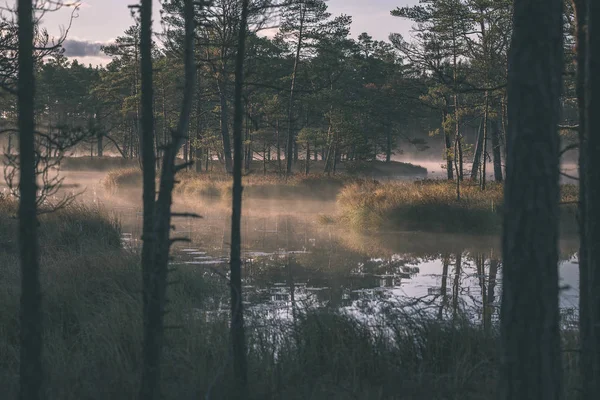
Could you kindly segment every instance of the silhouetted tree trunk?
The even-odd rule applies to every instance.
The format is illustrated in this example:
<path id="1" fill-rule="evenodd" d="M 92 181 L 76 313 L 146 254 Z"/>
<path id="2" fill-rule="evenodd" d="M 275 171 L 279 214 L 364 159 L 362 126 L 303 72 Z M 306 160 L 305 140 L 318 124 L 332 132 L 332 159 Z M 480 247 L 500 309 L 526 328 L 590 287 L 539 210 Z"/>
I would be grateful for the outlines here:
<path id="1" fill-rule="evenodd" d="M 220 116 L 220 122 L 225 164 L 226 172 L 231 173 L 232 171 L 231 143 L 229 132 L 229 125 L 228 127 L 229 119 L 228 105 L 227 103 L 226 84 L 224 81 L 219 83 L 218 87 L 219 91 L 220 107 L 221 107 Z"/>
<path id="2" fill-rule="evenodd" d="M 492 151 L 494 174 L 494 178 L 496 182 L 503 182 L 502 161 L 501 151 L 500 130 L 500 121 L 498 118 L 492 125 Z"/>
<path id="3" fill-rule="evenodd" d="M 460 138 L 458 134 L 456 134 L 455 137 L 454 150 L 454 154 L 453 158 L 454 162 L 454 166 L 456 173 L 456 186 L 455 184 L 457 201 L 460 201 L 461 197 L 460 186 L 461 179 L 461 175 L 458 162 L 459 162 L 459 144 Z"/>
<path id="4" fill-rule="evenodd" d="M 276 121 L 276 142 L 277 160 L 278 170 L 280 174 L 282 172 L 281 153 L 280 132 L 279 118 L 277 118 Z"/>
<path id="5" fill-rule="evenodd" d="M 155 327 L 151 325 L 152 320 L 151 316 L 153 299 L 153 287 L 155 283 L 153 258 L 156 239 L 154 229 L 154 216 L 156 187 L 155 182 L 156 177 L 154 145 L 153 82 L 152 39 L 152 0 L 142 0 L 141 5 L 140 38 L 141 72 L 141 140 L 143 180 L 143 227 L 142 238 L 143 242 L 142 251 L 143 302 L 144 338 L 142 374 L 142 382 L 140 394 L 140 399 L 153 399 L 157 391 L 159 375 L 159 351 L 156 343 L 152 340 Z"/>
<path id="6" fill-rule="evenodd" d="M 385 127 L 386 131 L 386 163 L 387 163 L 391 162 L 391 158 L 393 150 L 392 146 L 393 144 L 392 135 L 392 131 L 390 126 L 386 125 Z"/>
<path id="7" fill-rule="evenodd" d="M 96 128 L 100 130 L 99 131 L 97 135 L 97 153 L 98 157 L 103 157 L 103 150 L 104 146 L 103 141 L 104 136 L 100 128 Z"/>
<path id="8" fill-rule="evenodd" d="M 310 171 L 310 155 L 311 157 L 310 145 L 309 141 L 307 141 L 306 146 L 306 151 L 305 170 L 305 175 L 308 175 Z"/>
<path id="9" fill-rule="evenodd" d="M 184 40 L 184 63 L 185 67 L 182 106 L 176 131 L 172 133 L 170 143 L 166 145 L 163 158 L 158 199 L 155 204 L 153 238 L 155 242 L 151 258 L 152 264 L 148 276 L 147 289 L 145 295 L 145 326 L 143 352 L 144 362 L 139 400 L 152 400 L 160 397 L 160 363 L 164 339 L 164 318 L 166 302 L 167 277 L 170 248 L 174 241 L 170 238 L 171 218 L 178 215 L 171 213 L 172 199 L 176 173 L 186 168 L 188 164 L 176 165 L 177 154 L 187 140 L 195 88 L 196 68 L 194 60 L 194 33 L 195 29 L 194 14 L 194 0 L 184 0 L 185 35 Z"/>
<path id="10" fill-rule="evenodd" d="M 40 281 L 39 276 L 39 249 L 37 227 L 37 187 L 36 180 L 34 106 L 35 86 L 33 50 L 34 37 L 33 9 L 31 0 L 18 0 L 18 64 L 17 100 L 18 112 L 20 181 L 19 186 L 20 199 L 19 204 L 19 241 L 21 268 L 20 329 L 20 376 L 19 380 L 21 400 L 36 400 L 42 398 L 43 371 L 42 366 L 42 344 L 43 336 Z"/>
<path id="11" fill-rule="evenodd" d="M 266 175 L 267 171 L 267 160 L 268 158 L 270 162 L 270 153 L 271 152 L 267 153 L 267 146 L 265 142 L 263 145 L 263 175 Z"/>
<path id="12" fill-rule="evenodd" d="M 482 190 L 486 190 L 486 184 L 487 178 L 486 176 L 487 172 L 488 150 L 487 152 L 488 134 L 489 125 L 488 121 L 489 101 L 489 96 L 487 90 L 485 93 L 485 97 L 483 129 L 483 155 L 482 159 L 481 178 L 480 186 Z"/>
<path id="13" fill-rule="evenodd" d="M 471 172 L 471 180 L 475 181 L 478 180 L 481 163 L 481 157 L 483 145 L 483 119 L 482 119 L 479 126 L 477 138 L 475 145 L 474 157 Z"/>
<path id="14" fill-rule="evenodd" d="M 581 362 L 580 366 L 582 391 L 582 399 L 592 398 L 594 391 L 594 382 L 596 378 L 593 373 L 593 357 L 592 353 L 594 346 L 590 330 L 591 313 L 589 297 L 589 278 L 588 273 L 586 228 L 587 224 L 586 195 L 587 172 L 586 161 L 587 146 L 586 141 L 586 108 L 585 95 L 587 47 L 587 0 L 573 0 L 576 23 L 577 52 L 576 56 L 577 70 L 576 90 L 578 99 L 579 119 L 578 137 L 579 141 L 579 194 L 578 217 L 580 240 L 580 250 L 578 255 L 580 292 L 579 303 L 579 321 L 581 349 Z"/>
<path id="15" fill-rule="evenodd" d="M 559 323 L 558 229 L 559 213 L 559 145 L 558 124 L 563 64 L 562 0 L 515 0 L 508 80 L 508 117 L 506 179 L 504 198 L 503 264 L 503 288 L 501 318 L 502 363 L 500 377 L 501 398 L 508 400 L 520 399 L 537 400 L 561 399 L 563 395 Z"/>
<path id="16" fill-rule="evenodd" d="M 232 217 L 231 233 L 230 276 L 231 298 L 231 335 L 234 372 L 235 398 L 242 399 L 247 397 L 247 374 L 246 345 L 243 312 L 243 301 L 241 275 L 241 227 L 242 205 L 242 160 L 243 140 L 242 135 L 243 115 L 244 111 L 242 101 L 242 96 L 244 76 L 244 67 L 246 36 L 249 0 L 242 0 L 242 9 L 238 40 L 235 68 L 234 115 L 233 135 L 234 147 Z"/>
<path id="17" fill-rule="evenodd" d="M 195 158 L 195 168 L 196 172 L 202 172 L 203 150 L 201 141 L 202 137 L 203 126 L 202 115 L 201 98 L 202 92 L 199 84 L 197 88 L 196 105 L 196 115 L 195 152 L 194 156 Z M 197 80 L 201 72 L 199 69 L 197 72 Z"/>
<path id="18" fill-rule="evenodd" d="M 443 109 L 443 115 L 442 126 L 441 128 L 444 134 L 445 144 L 445 156 L 447 172 L 447 180 L 453 180 L 453 158 L 452 154 L 453 152 L 452 147 L 452 143 L 450 133 L 445 127 L 445 122 L 447 118 L 448 114 L 446 109 Z"/>
<path id="19" fill-rule="evenodd" d="M 584 351 L 591 350 L 589 364 L 582 367 L 590 369 L 584 372 L 584 379 L 592 380 L 584 383 L 585 394 L 595 398 L 600 396 L 600 135 L 598 131 L 600 124 L 600 80 L 598 74 L 600 67 L 600 2 L 588 0 L 587 31 L 585 75 L 584 146 L 579 152 L 585 152 L 584 159 L 584 172 L 585 234 L 586 255 L 587 301 L 588 324 L 589 334 L 585 336 L 586 342 Z"/>

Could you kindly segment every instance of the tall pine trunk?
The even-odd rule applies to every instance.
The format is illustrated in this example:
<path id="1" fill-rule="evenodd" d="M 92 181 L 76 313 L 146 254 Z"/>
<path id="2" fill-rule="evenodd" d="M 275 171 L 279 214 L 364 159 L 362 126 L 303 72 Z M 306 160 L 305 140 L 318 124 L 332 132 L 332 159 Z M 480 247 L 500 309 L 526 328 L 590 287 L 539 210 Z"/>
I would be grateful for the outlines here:
<path id="1" fill-rule="evenodd" d="M 175 185 L 175 174 L 188 166 L 185 164 L 176 166 L 177 155 L 182 146 L 189 138 L 188 134 L 195 87 L 196 67 L 194 60 L 194 33 L 195 29 L 194 6 L 194 0 L 184 0 L 185 35 L 184 40 L 184 87 L 182 105 L 177 128 L 171 135 L 171 141 L 165 148 L 162 163 L 159 194 L 154 208 L 152 240 L 154 244 L 150 258 L 151 263 L 144 290 L 144 330 L 143 353 L 144 361 L 139 396 L 139 400 L 151 400 L 160 398 L 160 365 L 164 340 L 164 318 L 166 302 L 167 277 L 170 247 L 174 244 L 170 236 L 172 214 L 171 210 L 173 189 Z M 146 22 L 151 22 L 148 15 Z"/>
<path id="2" fill-rule="evenodd" d="M 582 398 L 593 398 L 594 388 L 593 362 L 594 358 L 592 352 L 594 347 L 590 331 L 590 320 L 592 316 L 590 308 L 589 295 L 589 278 L 588 273 L 586 227 L 587 223 L 586 212 L 586 184 L 587 178 L 586 153 L 586 107 L 585 96 L 587 48 L 587 0 L 574 0 L 574 5 L 576 24 L 577 53 L 576 57 L 577 67 L 577 75 L 576 88 L 578 100 L 579 116 L 579 127 L 578 131 L 579 141 L 579 194 L 578 217 L 580 240 L 580 250 L 578 255 L 579 267 L 579 288 L 580 292 L 579 303 L 579 310 L 581 353 L 580 370 L 581 374 Z"/>
<path id="3" fill-rule="evenodd" d="M 305 170 L 305 175 L 308 175 L 310 171 L 310 158 L 311 154 L 310 147 L 310 143 L 307 139 L 306 147 L 306 151 Z"/>
<path id="4" fill-rule="evenodd" d="M 243 313 L 243 305 L 241 259 L 241 228 L 242 206 L 242 162 L 243 140 L 242 134 L 243 124 L 243 112 L 242 95 L 244 80 L 244 70 L 245 48 L 249 0 L 242 0 L 242 11 L 239 31 L 235 69 L 234 116 L 233 136 L 234 142 L 233 187 L 231 236 L 230 271 L 231 303 L 231 322 L 230 327 L 232 346 L 235 398 L 240 399 L 247 398 L 247 373 L 246 344 Z"/>
<path id="5" fill-rule="evenodd" d="M 482 117 L 478 131 L 477 139 L 475 145 L 474 157 L 471 172 L 471 180 L 476 181 L 479 176 L 481 164 L 481 157 L 483 145 L 483 119 Z"/>
<path id="6" fill-rule="evenodd" d="M 220 108 L 220 124 L 223 148 L 226 172 L 231 174 L 232 170 L 231 145 L 231 141 L 229 131 L 229 113 L 226 95 L 226 84 L 223 80 L 218 86 L 219 92 Z"/>
<path id="7" fill-rule="evenodd" d="M 492 151 L 494 174 L 494 178 L 496 182 L 503 182 L 502 160 L 502 156 L 500 136 L 500 120 L 496 119 L 492 124 Z"/>
<path id="8" fill-rule="evenodd" d="M 558 128 L 563 65 L 562 0 L 515 0 L 508 81 L 508 117 L 506 179 L 504 198 L 504 226 L 502 242 L 503 256 L 503 288 L 501 314 L 501 342 L 500 399 L 550 400 L 563 398 L 559 321 L 558 235 L 559 231 L 559 141 Z"/>
<path id="9" fill-rule="evenodd" d="M 280 131 L 279 117 L 276 120 L 276 145 L 277 157 L 278 173 L 282 173 L 281 152 Z"/>
<path id="10" fill-rule="evenodd" d="M 452 142 L 450 132 L 445 128 L 445 124 L 448 117 L 448 113 L 446 109 L 443 110 L 442 129 L 444 134 L 445 144 L 445 155 L 447 174 L 447 179 L 452 181 L 454 176 L 453 171 L 454 166 L 453 165 L 453 157 Z"/>
<path id="11" fill-rule="evenodd" d="M 95 128 L 99 130 L 97 136 L 97 153 L 98 157 L 103 157 L 103 153 L 104 145 L 103 140 L 104 136 L 100 127 L 96 126 L 98 127 Z"/>
<path id="12" fill-rule="evenodd" d="M 585 383 L 584 389 L 586 393 L 594 398 L 600 395 L 600 245 L 600 135 L 598 131 L 600 124 L 600 80 L 598 74 L 600 66 L 600 2 L 588 0 L 587 19 L 587 36 L 586 49 L 587 59 L 585 65 L 585 106 L 584 115 L 585 121 L 584 146 L 579 152 L 585 152 L 584 158 L 585 224 L 585 235 L 587 274 L 583 279 L 587 278 L 587 306 L 589 335 L 584 350 L 591 350 L 589 365 L 585 366 L 591 370 L 584 372 L 584 379 L 588 377 L 591 381 Z"/>
<path id="13" fill-rule="evenodd" d="M 34 39 L 33 9 L 31 0 L 18 0 L 18 72 L 17 93 L 19 144 L 19 189 L 20 197 L 18 214 L 19 218 L 19 242 L 21 269 L 20 328 L 20 371 L 19 380 L 20 390 L 19 399 L 24 400 L 36 400 L 42 398 L 43 371 L 42 362 L 42 344 L 43 336 L 40 281 L 39 276 L 39 249 L 37 227 L 37 193 L 35 159 L 35 149 L 34 98 L 35 94 L 33 53 Z"/>
<path id="14" fill-rule="evenodd" d="M 488 121 L 489 109 L 489 95 L 487 91 L 485 92 L 484 109 L 483 134 L 483 153 L 481 171 L 481 177 L 480 186 L 482 190 L 486 190 L 486 186 L 487 176 L 486 178 L 487 170 L 487 165 L 488 157 L 487 153 L 488 133 L 489 125 Z"/>
<path id="15" fill-rule="evenodd" d="M 158 388 L 159 370 L 159 354 L 156 344 L 153 340 L 154 335 L 151 316 L 151 310 L 155 300 L 152 296 L 155 282 L 155 264 L 153 258 L 156 239 L 154 229 L 156 163 L 153 143 L 155 134 L 154 127 L 153 102 L 154 93 L 153 86 L 152 37 L 152 0 L 141 0 L 141 21 L 140 42 L 141 64 L 141 153 L 143 176 L 143 227 L 142 238 L 143 242 L 142 253 L 143 303 L 144 339 L 143 351 L 142 380 L 140 399 L 153 399 Z"/>

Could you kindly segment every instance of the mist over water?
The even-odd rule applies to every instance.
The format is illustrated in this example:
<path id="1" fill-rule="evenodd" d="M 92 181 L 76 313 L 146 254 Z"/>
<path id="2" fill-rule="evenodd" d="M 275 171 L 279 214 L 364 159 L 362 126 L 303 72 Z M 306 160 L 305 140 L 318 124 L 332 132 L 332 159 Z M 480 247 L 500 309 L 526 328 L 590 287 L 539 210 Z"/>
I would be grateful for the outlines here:
<path id="1" fill-rule="evenodd" d="M 476 320 L 498 317 L 502 269 L 498 236 L 487 237 L 409 232 L 386 232 L 364 235 L 353 232 L 343 226 L 322 224 L 321 216 L 336 214 L 336 201 L 299 200 L 295 201 L 268 198 L 244 200 L 242 224 L 245 296 L 248 310 L 259 319 L 291 319 L 295 310 L 326 308 L 347 312 L 364 319 L 372 318 L 382 308 L 390 305 L 417 308 L 441 317 L 449 317 L 458 313 Z M 202 219 L 174 219 L 174 236 L 190 238 L 191 242 L 173 247 L 174 266 L 203 269 L 217 281 L 223 280 L 218 275 L 228 273 L 230 230 L 229 201 L 213 202 L 194 197 L 175 197 L 174 210 L 200 213 Z M 100 183 L 105 173 L 85 172 L 66 173 L 65 183 L 79 183 L 84 191 L 80 200 L 93 202 L 108 209 L 122 224 L 124 245 L 139 252 L 142 221 L 141 188 L 109 193 Z M 561 240 L 561 306 L 565 312 L 575 312 L 578 301 L 578 267 L 576 261 L 577 241 Z M 214 303 L 225 314 L 228 309 L 226 284 L 221 293 L 215 296 Z M 431 160 L 428 167 L 436 164 Z"/>
<path id="2" fill-rule="evenodd" d="M 260 319 L 290 319 L 297 310 L 325 308 L 347 312 L 362 319 L 374 318 L 382 308 L 387 306 L 416 308 L 442 318 L 460 313 L 478 321 L 498 317 L 501 288 L 500 238 L 411 232 L 383 232 L 367 235 L 356 233 L 338 224 L 329 225 L 322 222 L 322 216 L 336 214 L 336 201 L 298 200 L 263 198 L 244 200 L 242 224 L 245 298 L 249 312 Z M 175 196 L 174 210 L 195 212 L 201 215 L 202 219 L 174 219 L 174 236 L 190 238 L 191 242 L 173 247 L 174 266 L 202 269 L 224 287 L 214 297 L 214 306 L 225 314 L 228 310 L 228 290 L 219 274 L 227 274 L 230 237 L 230 205 L 228 201 L 212 201 L 200 198 Z M 105 208 L 121 222 L 124 245 L 134 251 L 140 251 L 142 218 L 141 187 L 111 193 L 101 184 L 106 172 L 80 171 L 64 171 L 65 187 L 57 196 L 80 193 L 78 200 Z M 578 244 L 575 239 L 565 239 L 561 241 L 561 306 L 565 313 L 576 312 L 578 301 L 578 268 L 576 254 Z M 428 169 L 430 178 L 445 178 L 445 172 L 435 160 L 409 160 Z M 199 306 L 196 313 L 204 313 Z"/>

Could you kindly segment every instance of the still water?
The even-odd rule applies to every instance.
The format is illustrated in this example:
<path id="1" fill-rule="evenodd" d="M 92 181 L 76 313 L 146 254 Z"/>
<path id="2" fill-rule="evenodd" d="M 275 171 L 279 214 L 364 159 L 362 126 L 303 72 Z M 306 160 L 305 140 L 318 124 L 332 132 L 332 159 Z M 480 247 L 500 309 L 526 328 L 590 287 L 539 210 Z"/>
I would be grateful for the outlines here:
<path id="1" fill-rule="evenodd" d="M 460 314 L 481 323 L 498 319 L 502 269 L 498 238 L 409 232 L 382 232 L 365 235 L 354 233 L 340 226 L 323 224 L 321 215 L 335 212 L 335 203 L 254 201 L 245 203 L 242 227 L 243 243 L 243 280 L 246 309 L 264 320 L 291 319 L 297 310 L 327 308 L 347 312 L 361 319 L 374 318 L 382 308 L 390 305 L 416 308 L 441 318 Z M 190 242 L 173 249 L 173 264 L 193 266 L 214 277 L 227 274 L 230 233 L 230 216 L 223 204 L 176 204 L 177 211 L 194 209 L 203 219 L 177 219 L 173 236 L 190 238 Z M 577 241 L 564 239 L 560 244 L 561 307 L 565 315 L 576 314 L 578 299 L 578 268 L 576 256 Z M 124 243 L 134 249 L 140 246 L 141 210 L 134 207 L 114 207 L 113 211 L 122 222 Z M 227 291 L 223 291 L 222 297 L 215 299 L 216 308 L 228 313 Z"/>

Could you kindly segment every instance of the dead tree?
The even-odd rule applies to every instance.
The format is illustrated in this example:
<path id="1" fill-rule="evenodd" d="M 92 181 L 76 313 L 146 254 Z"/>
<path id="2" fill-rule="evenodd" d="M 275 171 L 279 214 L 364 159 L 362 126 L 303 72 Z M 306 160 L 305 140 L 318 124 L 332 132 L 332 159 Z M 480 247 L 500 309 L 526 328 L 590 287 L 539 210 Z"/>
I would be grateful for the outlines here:
<path id="1" fill-rule="evenodd" d="M 501 311 L 501 346 L 500 399 L 550 400 L 563 398 L 559 321 L 558 230 L 559 212 L 559 139 L 558 130 L 563 64 L 562 0 L 515 0 L 508 77 L 508 117 L 506 179 L 504 198 L 504 226 L 502 242 L 503 256 L 503 288 Z"/>

